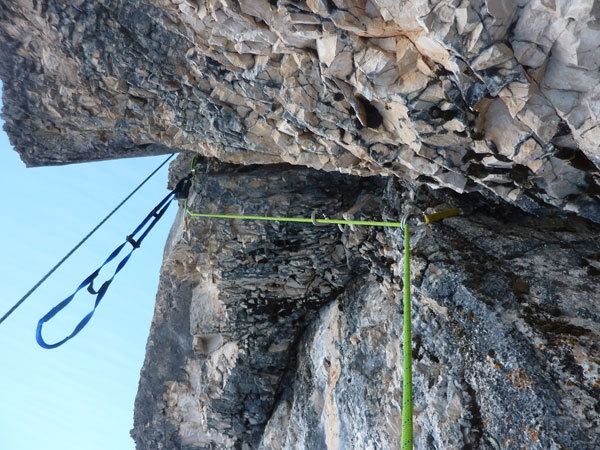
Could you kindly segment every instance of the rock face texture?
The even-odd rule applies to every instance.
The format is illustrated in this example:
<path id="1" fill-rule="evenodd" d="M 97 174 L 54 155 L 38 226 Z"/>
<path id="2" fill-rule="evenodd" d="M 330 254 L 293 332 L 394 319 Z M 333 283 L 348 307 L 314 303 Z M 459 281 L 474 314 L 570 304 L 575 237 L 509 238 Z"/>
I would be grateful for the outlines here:
<path id="1" fill-rule="evenodd" d="M 418 449 L 483 448 L 594 449 L 600 447 L 599 222 L 600 9 L 595 1 L 339 1 L 233 0 L 70 1 L 0 0 L 0 75 L 2 79 L 5 129 L 24 162 L 33 166 L 184 151 L 172 169 L 172 181 L 186 175 L 192 152 L 200 155 L 189 204 L 191 210 L 307 217 L 315 210 L 364 218 L 398 220 L 410 202 L 423 212 L 451 206 L 461 207 L 462 214 L 413 235 L 415 444 Z M 134 436 L 139 448 L 398 448 L 402 391 L 400 236 L 393 229 L 318 227 L 295 224 L 189 219 L 181 212 L 170 236 L 136 406 Z"/>
<path id="2" fill-rule="evenodd" d="M 169 239 L 153 324 L 137 400 L 134 436 L 140 448 L 398 448 L 400 441 L 402 390 L 402 237 L 396 229 L 318 227 L 270 222 L 187 219 L 182 209 Z M 465 214 L 415 233 L 412 240 L 415 433 L 415 448 L 471 448 L 594 449 L 600 444 L 600 333 L 599 320 L 600 226 L 587 220 L 556 213 L 535 217 L 477 194 L 455 194 L 422 188 L 411 194 L 422 208 L 459 207 Z M 302 217 L 312 210 L 351 212 L 352 218 L 399 217 L 408 193 L 396 179 L 362 178 L 289 166 L 229 166 L 207 161 L 198 166 L 189 208 L 194 211 Z M 187 162 L 175 171 L 175 179 L 185 174 Z"/>
<path id="3" fill-rule="evenodd" d="M 210 2 L 181 0 L 69 2 L 2 1 L 0 29 L 4 58 L 0 68 L 5 84 L 5 119 L 14 144 L 28 164 L 58 164 L 84 160 L 140 155 L 188 149 L 232 163 L 288 163 L 361 175 L 389 174 L 463 192 L 487 190 L 530 211 L 541 201 L 599 221 L 598 189 L 600 64 L 600 11 L 595 2 L 555 1 L 418 1 L 376 0 L 344 2 L 247 0 Z"/>

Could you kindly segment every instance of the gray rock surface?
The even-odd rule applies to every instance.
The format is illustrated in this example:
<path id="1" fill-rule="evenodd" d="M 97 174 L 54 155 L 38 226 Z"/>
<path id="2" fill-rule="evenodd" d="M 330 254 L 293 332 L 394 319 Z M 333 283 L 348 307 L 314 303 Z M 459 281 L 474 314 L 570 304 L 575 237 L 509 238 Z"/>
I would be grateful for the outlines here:
<path id="1" fill-rule="evenodd" d="M 400 442 L 402 387 L 402 239 L 397 229 L 317 227 L 292 224 L 190 219 L 186 233 L 182 213 L 170 237 L 137 403 L 134 436 L 140 448 L 340 448 L 399 448 Z M 537 218 L 503 203 L 496 203 L 477 194 L 458 194 L 421 188 L 412 193 L 416 202 L 427 212 L 450 206 L 460 207 L 464 214 L 415 232 L 412 240 L 415 449 L 456 449 L 469 448 L 594 449 L 600 445 L 600 420 L 599 226 L 580 218 L 551 211 Z M 354 218 L 397 217 L 410 191 L 393 179 L 344 176 L 300 168 L 253 166 L 244 169 L 207 162 L 199 170 L 191 200 L 191 210 L 269 215 L 304 216 L 314 209 L 342 212 L 371 196 Z"/>
<path id="2" fill-rule="evenodd" d="M 274 406 L 286 370 L 294 359 L 295 348 L 307 323 L 317 316 L 319 308 L 337 298 L 358 268 L 349 266 L 338 227 L 315 227 L 292 223 L 190 219 L 186 233 L 182 209 L 168 243 L 152 328 L 136 406 L 135 438 L 141 448 L 155 448 L 171 439 L 170 430 L 175 424 L 175 442 L 183 448 L 209 446 L 212 442 L 226 447 L 244 443 L 257 445 Z M 326 173 L 291 166 L 238 168 L 214 163 L 198 167 L 199 175 L 190 198 L 189 209 L 204 212 L 304 217 L 316 209 L 333 208 L 342 212 L 352 207 L 356 199 L 381 188 L 371 180 Z"/>
<path id="3" fill-rule="evenodd" d="M 463 214 L 414 233 L 413 241 L 415 444 L 420 449 L 593 449 L 600 448 L 599 278 L 600 274 L 599 127 L 600 52 L 597 2 L 553 1 L 294 1 L 233 0 L 70 1 L 0 0 L 0 64 L 6 132 L 25 163 L 34 166 L 187 151 L 201 155 L 189 204 L 193 210 L 310 217 L 312 211 L 399 220 L 409 200 L 424 213 L 454 205 Z M 401 242 L 398 230 L 190 219 L 180 211 L 169 240 L 136 404 L 134 436 L 139 449 L 260 448 L 398 448 L 402 391 Z M 188 171 L 189 152 L 173 163 L 171 185 Z"/>

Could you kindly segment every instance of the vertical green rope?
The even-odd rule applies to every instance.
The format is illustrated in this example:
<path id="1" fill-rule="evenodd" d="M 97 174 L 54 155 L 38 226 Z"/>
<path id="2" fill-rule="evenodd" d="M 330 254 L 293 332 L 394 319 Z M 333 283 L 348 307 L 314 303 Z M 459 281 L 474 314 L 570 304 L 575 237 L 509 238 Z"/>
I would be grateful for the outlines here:
<path id="1" fill-rule="evenodd" d="M 407 223 L 404 227 L 404 259 L 403 304 L 404 325 L 403 336 L 403 354 L 404 366 L 403 389 L 402 414 L 402 450 L 412 450 L 413 446 L 413 437 L 412 414 L 413 410 L 412 397 L 412 357 L 411 334 L 411 314 L 410 291 L 410 246 L 409 227 Z"/>

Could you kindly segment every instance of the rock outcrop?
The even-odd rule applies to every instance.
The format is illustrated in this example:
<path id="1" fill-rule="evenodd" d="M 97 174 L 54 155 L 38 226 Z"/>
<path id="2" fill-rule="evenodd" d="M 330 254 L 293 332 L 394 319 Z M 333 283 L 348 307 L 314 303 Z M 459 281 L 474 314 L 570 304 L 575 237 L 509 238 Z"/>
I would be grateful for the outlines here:
<path id="1" fill-rule="evenodd" d="M 191 219 L 181 210 L 169 241 L 136 407 L 135 438 L 141 448 L 340 448 L 399 448 L 402 394 L 402 239 L 398 230 L 347 226 L 343 229 L 268 222 Z M 459 207 L 465 214 L 415 234 L 412 241 L 415 425 L 415 448 L 533 448 L 594 449 L 600 442 L 600 333 L 599 320 L 600 226 L 579 218 L 558 214 L 535 217 L 477 194 L 455 194 L 422 188 L 411 194 L 422 208 Z M 353 218 L 397 218 L 406 202 L 407 191 L 396 179 L 362 178 L 289 166 L 253 166 L 242 168 L 207 162 L 199 166 L 190 203 L 190 210 L 278 216 L 305 216 L 311 211 L 354 211 Z"/>
<path id="2" fill-rule="evenodd" d="M 548 203 L 600 222 L 598 199 L 599 130 L 598 123 L 600 12 L 593 2 L 552 1 L 504 2 L 499 0 L 418 2 L 375 0 L 349 2 L 245 0 L 241 1 L 199 2 L 162 0 L 123 3 L 106 0 L 95 2 L 4 2 L 0 19 L 4 58 L 1 72 L 6 85 L 5 119 L 14 144 L 28 164 L 58 164 L 82 160 L 142 155 L 187 149 L 234 163 L 288 163 L 361 175 L 389 174 L 463 192 L 485 190 L 531 211 L 539 202 Z"/>
<path id="3" fill-rule="evenodd" d="M 0 76 L 3 81 L 5 130 L 24 161 L 31 166 L 188 151 L 172 167 L 173 180 L 184 175 L 192 153 L 200 155 L 190 208 L 303 217 L 317 209 L 369 218 L 399 218 L 409 200 L 422 211 L 452 205 L 464 213 L 414 236 L 415 435 L 417 448 L 598 448 L 600 431 L 599 224 L 600 9 L 595 1 L 355 1 L 233 0 L 72 1 L 0 0 Z M 390 229 L 319 227 L 233 221 L 186 220 L 181 212 L 170 236 L 136 407 L 134 436 L 139 448 L 397 448 L 401 399 L 400 237 Z"/>

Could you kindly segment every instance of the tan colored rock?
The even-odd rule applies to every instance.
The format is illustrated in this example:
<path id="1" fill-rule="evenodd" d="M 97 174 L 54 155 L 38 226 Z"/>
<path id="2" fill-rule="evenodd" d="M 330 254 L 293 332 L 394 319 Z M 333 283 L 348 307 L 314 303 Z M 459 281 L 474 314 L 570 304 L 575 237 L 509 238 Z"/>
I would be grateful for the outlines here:
<path id="1" fill-rule="evenodd" d="M 469 180 L 471 161 L 462 159 L 471 153 L 500 153 L 521 166 L 538 169 L 542 159 L 561 151 L 556 139 L 569 133 L 577 148 L 592 165 L 578 177 L 562 180 L 571 186 L 540 194 L 526 189 L 523 195 L 559 206 L 588 205 L 579 212 L 587 217 L 600 217 L 588 207 L 596 201 L 598 150 L 598 38 L 591 4 L 529 1 L 521 7 L 501 1 L 471 2 L 391 2 L 380 0 L 342 4 L 312 1 L 302 5 L 289 3 L 273 4 L 265 0 L 202 2 L 157 0 L 142 7 L 131 5 L 93 16 L 94 7 L 52 7 L 44 11 L 27 2 L 6 10 L 2 24 L 4 40 L 15 47 L 7 53 L 27 58 L 33 45 L 40 56 L 28 69 L 31 86 L 46 86 L 46 90 L 32 89 L 24 107 L 38 113 L 20 117 L 34 133 L 26 138 L 13 132 L 16 146 L 30 163 L 63 163 L 79 159 L 113 157 L 123 153 L 147 154 L 175 150 L 201 150 L 229 162 L 268 163 L 282 161 L 363 175 L 379 174 L 416 177 L 427 174 L 429 185 L 471 190 L 492 189 L 482 178 L 471 178 L 472 183 L 448 182 L 450 172 Z M 436 150 L 427 155 L 431 167 L 416 169 L 414 155 L 396 148 L 406 145 L 422 157 L 422 144 Z M 6 89 L 11 92 L 18 77 L 3 69 Z M 6 115 L 8 130 L 16 130 L 17 109 Z M 362 161 L 343 165 L 338 155 L 347 153 Z M 517 149 L 530 138 L 537 143 L 523 154 Z M 459 159 L 443 156 L 449 146 L 455 147 Z M 480 102 L 492 102 L 491 117 L 486 116 Z M 378 143 L 376 159 L 367 149 Z M 546 180 L 539 184 L 544 191 L 553 181 Z M 560 192 L 570 192 L 568 200 L 558 196 Z M 119 51 L 106 53 L 119 44 Z M 78 23 L 71 31 L 67 23 Z M 34 155 L 45 153 L 45 161 Z"/>

